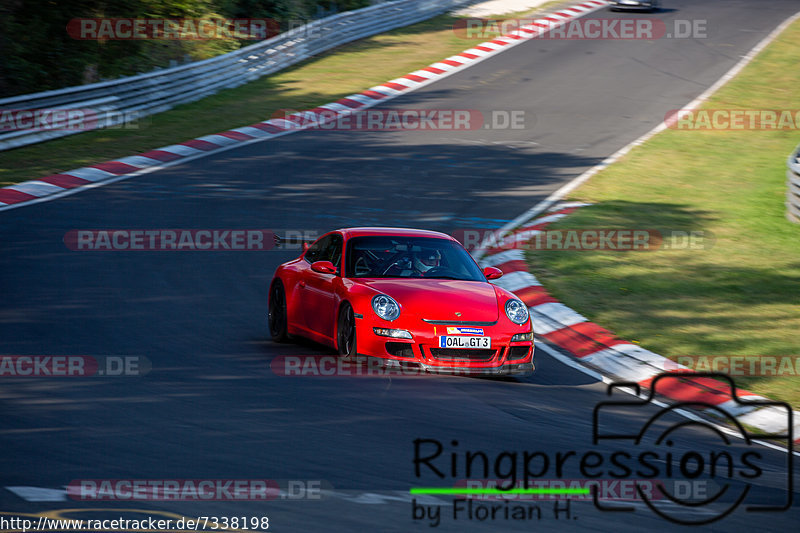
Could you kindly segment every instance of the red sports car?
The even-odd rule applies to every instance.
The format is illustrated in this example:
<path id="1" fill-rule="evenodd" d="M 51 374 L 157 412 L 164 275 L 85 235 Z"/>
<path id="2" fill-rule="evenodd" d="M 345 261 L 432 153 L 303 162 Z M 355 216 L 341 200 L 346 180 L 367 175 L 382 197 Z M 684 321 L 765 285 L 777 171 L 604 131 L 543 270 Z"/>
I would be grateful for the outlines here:
<path id="1" fill-rule="evenodd" d="M 381 358 L 386 364 L 417 368 L 429 371 L 474 374 L 528 374 L 534 370 L 532 325 L 526 305 L 510 292 L 488 282 L 503 275 L 499 269 L 490 267 L 481 270 L 461 244 L 446 234 L 431 231 L 388 228 L 348 228 L 327 233 L 312 243 L 299 258 L 279 266 L 270 286 L 268 322 L 273 341 L 286 341 L 293 335 L 300 335 L 337 349 L 343 358 L 356 359 L 363 356 Z"/>

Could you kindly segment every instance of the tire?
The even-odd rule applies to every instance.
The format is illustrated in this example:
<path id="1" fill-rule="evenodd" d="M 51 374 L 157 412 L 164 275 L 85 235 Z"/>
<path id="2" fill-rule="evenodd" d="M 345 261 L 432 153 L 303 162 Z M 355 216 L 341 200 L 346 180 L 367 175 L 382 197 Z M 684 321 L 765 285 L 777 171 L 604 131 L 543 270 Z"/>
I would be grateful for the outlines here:
<path id="1" fill-rule="evenodd" d="M 337 346 L 339 354 L 344 360 L 354 361 L 357 357 L 357 349 L 355 319 L 354 312 L 350 304 L 344 303 L 340 310 L 337 322 Z"/>
<path id="2" fill-rule="evenodd" d="M 271 337 L 274 342 L 284 343 L 290 341 L 290 337 L 288 334 L 288 325 L 286 301 L 285 291 L 282 282 L 276 280 L 272 285 L 270 289 L 268 319 L 268 323 Z"/>

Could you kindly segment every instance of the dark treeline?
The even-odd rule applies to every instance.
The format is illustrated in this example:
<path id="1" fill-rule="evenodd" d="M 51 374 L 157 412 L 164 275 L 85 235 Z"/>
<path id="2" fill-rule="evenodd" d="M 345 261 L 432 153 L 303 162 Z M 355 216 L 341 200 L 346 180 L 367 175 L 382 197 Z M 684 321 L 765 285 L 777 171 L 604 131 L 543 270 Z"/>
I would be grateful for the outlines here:
<path id="1" fill-rule="evenodd" d="M 363 7 L 370 4 L 370 0 L 339 0 L 335 2 L 319 0 L 0 0 L 0 97 L 60 88 L 145 72 L 180 62 L 203 59 L 234 50 L 255 42 L 222 33 L 219 37 L 207 39 L 149 39 L 125 40 L 78 38 L 75 30 L 83 19 L 199 19 L 220 21 L 249 18 L 270 20 L 270 32 L 282 29 L 331 13 Z"/>

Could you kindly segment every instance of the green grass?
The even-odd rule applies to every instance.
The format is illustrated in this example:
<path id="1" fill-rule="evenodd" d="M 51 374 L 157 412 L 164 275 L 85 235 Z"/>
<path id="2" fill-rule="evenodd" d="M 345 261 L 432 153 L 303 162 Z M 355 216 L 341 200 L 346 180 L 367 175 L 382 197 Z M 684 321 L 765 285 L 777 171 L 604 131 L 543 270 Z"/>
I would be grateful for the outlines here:
<path id="1" fill-rule="evenodd" d="M 280 72 L 206 98 L 141 120 L 137 129 L 111 129 L 85 133 L 0 153 L 0 187 L 58 172 L 147 151 L 155 148 L 269 119 L 282 109 L 302 110 L 322 105 L 406 74 L 474 46 L 482 41 L 459 36 L 452 28 L 458 17 L 443 15 L 419 23 L 345 45 Z M 532 11 L 515 13 L 510 16 L 522 16 L 548 8 L 561 2 L 551 2 Z"/>
<path id="2" fill-rule="evenodd" d="M 547 289 L 564 303 L 626 339 L 673 359 L 683 355 L 800 356 L 800 226 L 785 219 L 786 159 L 800 140 L 799 131 L 708 131 L 666 130 L 630 153 L 571 194 L 570 199 L 594 203 L 548 228 L 631 228 L 705 232 L 709 238 L 701 249 L 663 250 L 645 252 L 545 251 L 529 252 L 529 262 Z M 708 109 L 800 109 L 800 46 L 800 23 L 794 24 L 703 106 Z M 737 385 L 800 407 L 800 376 L 736 378 Z"/>

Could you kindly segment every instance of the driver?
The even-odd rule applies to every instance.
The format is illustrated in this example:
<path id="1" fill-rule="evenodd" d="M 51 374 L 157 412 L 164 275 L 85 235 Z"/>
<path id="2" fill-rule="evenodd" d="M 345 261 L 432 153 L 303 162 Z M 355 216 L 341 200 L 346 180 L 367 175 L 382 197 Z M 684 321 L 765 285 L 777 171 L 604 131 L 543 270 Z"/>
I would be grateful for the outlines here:
<path id="1" fill-rule="evenodd" d="M 436 249 L 418 249 L 405 254 L 398 259 L 385 271 L 384 275 L 403 277 L 412 277 L 423 276 L 429 271 L 435 267 L 439 266 L 441 261 L 441 253 Z"/>
<path id="2" fill-rule="evenodd" d="M 441 258 L 441 254 L 439 250 L 435 249 L 424 249 L 413 254 L 413 268 L 422 274 L 428 272 L 432 268 L 440 266 Z"/>

